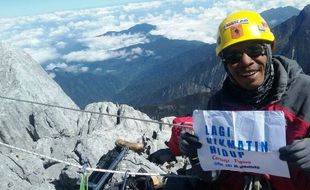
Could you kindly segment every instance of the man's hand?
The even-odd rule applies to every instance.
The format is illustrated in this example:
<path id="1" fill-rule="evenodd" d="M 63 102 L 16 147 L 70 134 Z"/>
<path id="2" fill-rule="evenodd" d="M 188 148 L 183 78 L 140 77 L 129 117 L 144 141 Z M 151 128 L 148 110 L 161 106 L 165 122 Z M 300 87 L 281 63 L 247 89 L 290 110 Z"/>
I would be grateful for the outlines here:
<path id="1" fill-rule="evenodd" d="M 181 132 L 180 138 L 179 141 L 180 150 L 182 154 L 190 158 L 196 158 L 197 156 L 197 150 L 199 147 L 200 149 L 202 145 L 199 141 L 198 137 L 187 132 Z"/>
<path id="2" fill-rule="evenodd" d="M 169 149 L 161 149 L 151 154 L 148 158 L 151 162 L 162 165 L 163 164 L 166 162 L 170 162 L 175 160 L 175 158 Z"/>
<path id="3" fill-rule="evenodd" d="M 284 161 L 287 161 L 289 165 L 290 164 L 297 167 L 306 172 L 310 172 L 310 138 L 304 138 L 304 139 L 292 141 L 294 142 L 290 145 L 288 145 L 279 149 L 280 155 L 280 159 Z"/>

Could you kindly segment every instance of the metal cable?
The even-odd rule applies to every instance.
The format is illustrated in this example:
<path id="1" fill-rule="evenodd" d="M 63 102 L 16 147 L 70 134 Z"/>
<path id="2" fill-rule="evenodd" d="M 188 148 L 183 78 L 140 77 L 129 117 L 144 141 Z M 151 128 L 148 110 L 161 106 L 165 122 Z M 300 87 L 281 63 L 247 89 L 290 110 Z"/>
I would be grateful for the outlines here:
<path id="1" fill-rule="evenodd" d="M 82 172 L 83 169 L 84 171 L 93 171 L 105 173 L 121 174 L 126 175 L 130 175 L 137 176 L 135 175 L 148 176 L 158 176 L 179 178 L 198 178 L 197 176 L 193 176 L 177 175 L 166 174 L 156 173 L 151 173 L 131 172 L 127 171 L 129 170 L 124 171 L 110 170 L 106 169 L 102 169 L 87 167 L 72 163 L 58 159 L 48 156 L 34 152 L 21 148 L 17 147 L 4 143 L 0 142 L 0 145 L 4 146 L 8 148 L 16 150 L 29 154 L 42 158 L 43 158 L 54 161 L 58 163 L 63 163 L 63 164 L 79 168 Z"/>
<path id="2" fill-rule="evenodd" d="M 192 128 L 191 126 L 185 125 L 176 124 L 166 123 L 158 121 L 143 119 L 124 116 L 113 114 L 104 113 L 92 111 L 82 110 L 74 108 L 65 107 L 63 106 L 50 104 L 46 103 L 42 103 L 33 101 L 20 99 L 8 97 L 2 96 L 0 94 L 0 98 L 8 100 L 20 102 L 32 104 L 44 106 L 57 108 L 74 111 L 85 113 L 88 113 L 102 115 L 108 116 L 117 117 L 125 119 L 130 119 L 138 121 L 146 122 L 150 123 L 154 123 L 162 125 L 174 126 L 178 126 L 186 128 Z"/>
<path id="3" fill-rule="evenodd" d="M 157 176 L 181 178 L 199 178 L 196 176 L 172 175 L 171 174 L 149 173 L 129 172 L 128 170 L 124 171 L 111 170 L 94 168 L 86 167 L 86 168 L 80 165 L 72 163 L 51 157 L 24 149 L 0 142 L 0 145 L 29 154 L 42 158 L 48 159 L 54 161 L 58 163 L 63 163 L 63 164 L 79 168 L 81 170 L 94 171 L 98 172 L 118 174 L 129 175 L 153 176 Z M 125 119 L 130 119 L 138 121 L 153 123 L 159 124 L 162 125 L 174 126 L 178 126 L 186 128 L 193 128 L 191 127 L 192 126 L 167 123 L 151 120 L 149 120 L 124 116 L 113 114 L 104 113 L 92 111 L 82 110 L 74 108 L 66 107 L 63 106 L 37 102 L 33 101 L 14 98 L 2 96 L 0 94 L 0 98 L 7 100 L 15 101 L 20 102 L 37 105 L 51 107 L 74 111 L 85 113 L 95 114 L 108 116 L 117 117 Z"/>

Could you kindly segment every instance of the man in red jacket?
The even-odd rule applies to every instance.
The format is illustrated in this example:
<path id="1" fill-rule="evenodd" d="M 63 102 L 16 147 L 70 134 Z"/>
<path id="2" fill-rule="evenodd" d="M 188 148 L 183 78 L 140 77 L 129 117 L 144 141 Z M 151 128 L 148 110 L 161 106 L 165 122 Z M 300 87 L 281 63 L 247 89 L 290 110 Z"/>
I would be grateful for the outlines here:
<path id="1" fill-rule="evenodd" d="M 310 120 L 310 77 L 304 74 L 297 62 L 281 56 L 272 55 L 272 48 L 274 47 L 275 39 L 273 34 L 265 21 L 258 13 L 250 11 L 240 11 L 232 14 L 225 18 L 219 26 L 216 53 L 221 59 L 227 73 L 227 77 L 223 84 L 223 88 L 211 98 L 208 104 L 208 110 L 226 110 L 231 111 L 244 110 L 264 110 L 273 111 L 280 110 L 284 112 L 286 121 L 286 132 L 287 146 L 283 147 L 279 149 L 280 159 L 288 163 L 291 178 L 285 178 L 274 176 L 267 174 L 259 174 L 231 171 L 215 171 L 204 179 L 210 183 L 214 183 L 218 184 L 217 189 L 237 189 L 266 189 L 289 190 L 302 190 L 310 189 L 310 140 L 309 136 Z M 183 154 L 195 160 L 197 156 L 197 150 L 201 145 L 197 137 L 188 133 L 182 133 L 180 137 L 180 149 Z M 195 161 L 198 166 L 200 161 Z"/>

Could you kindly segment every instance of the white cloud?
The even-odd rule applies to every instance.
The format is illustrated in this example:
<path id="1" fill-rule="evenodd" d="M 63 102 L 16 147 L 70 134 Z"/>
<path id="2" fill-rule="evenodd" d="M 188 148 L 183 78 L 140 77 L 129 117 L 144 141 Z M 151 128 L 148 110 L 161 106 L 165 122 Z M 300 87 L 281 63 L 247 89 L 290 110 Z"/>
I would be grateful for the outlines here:
<path id="1" fill-rule="evenodd" d="M 32 56 L 32 58 L 36 60 L 37 62 L 42 63 L 47 61 L 56 59 L 60 57 L 60 56 L 54 48 L 48 47 L 44 47 L 46 48 L 40 48 L 36 49 L 30 48 L 24 48 L 25 51 Z"/>
<path id="2" fill-rule="evenodd" d="M 48 71 L 50 71 L 56 68 L 66 68 L 68 65 L 65 63 L 51 63 L 49 64 L 44 68 Z"/>
<path id="3" fill-rule="evenodd" d="M 153 56 L 154 54 L 155 53 L 149 50 L 144 50 L 138 47 L 137 48 L 133 48 L 128 51 L 124 50 L 113 51 L 107 50 L 85 50 L 72 52 L 66 55 L 62 58 L 68 62 L 91 62 L 109 60 L 107 59 L 115 58 L 131 60 L 135 59 L 143 55 L 144 56 Z"/>
<path id="4" fill-rule="evenodd" d="M 62 41 L 60 41 L 56 43 L 56 47 L 62 49 L 66 47 L 66 43 Z"/>
<path id="5" fill-rule="evenodd" d="M 134 54 L 142 55 L 143 51 L 143 49 L 139 47 L 131 49 L 131 52 Z"/>
<path id="6" fill-rule="evenodd" d="M 308 0 L 303 1 L 297 0 L 278 0 L 266 1 L 262 1 L 256 0 L 258 1 L 254 1 L 262 7 L 256 9 L 261 12 L 266 10 L 269 9 L 279 7 L 292 6 L 297 8 L 301 10 L 305 6 L 310 3 L 310 1 Z"/>
<path id="7" fill-rule="evenodd" d="M 54 73 L 48 73 L 48 74 L 53 80 L 56 76 L 56 74 Z"/>
<path id="8" fill-rule="evenodd" d="M 15 26 L 15 22 L 11 22 L 13 21 L 10 19 L 0 19 L 0 27 L 1 25 L 0 30 L 0 32 L 7 32 L 5 31 L 9 30 Z"/>
<path id="9" fill-rule="evenodd" d="M 96 67 L 95 72 L 102 72 L 102 68 L 97 68 Z"/>
<path id="10" fill-rule="evenodd" d="M 141 10 L 150 9 L 159 8 L 163 3 L 163 1 L 151 1 L 153 2 L 141 3 L 133 3 L 126 5 L 125 5 L 123 9 L 127 12 L 130 12 L 136 10 Z"/>
<path id="11" fill-rule="evenodd" d="M 11 35 L 9 38 L 5 39 L 5 41 L 12 42 L 14 45 L 24 47 L 30 47 L 28 46 L 35 47 L 39 47 L 43 44 L 41 44 L 41 40 L 45 35 L 44 29 L 42 28 L 30 28 L 32 29 L 20 30 L 14 30 L 10 32 L 15 35 Z"/>
<path id="12" fill-rule="evenodd" d="M 53 71 L 55 69 L 60 69 L 67 72 L 76 73 L 81 73 L 86 72 L 90 69 L 88 67 L 81 65 L 83 64 L 69 65 L 63 62 L 61 63 L 52 63 L 48 65 L 47 65 L 45 69 L 48 71 Z M 51 72 L 49 73 L 52 78 L 54 78 L 56 76 L 54 72 Z"/>
<path id="13" fill-rule="evenodd" d="M 260 12 L 272 8 L 276 8 L 282 6 L 294 6 L 301 9 L 306 5 L 310 3 L 310 0 L 301 1 L 299 0 L 278 0 L 266 1 L 256 0 L 252 1 L 242 0 L 220 0 L 216 1 L 210 0 L 163 0 L 149 2 L 128 4 L 124 6 L 117 6 L 102 8 L 89 9 L 74 11 L 66 11 L 58 12 L 36 16 L 22 17 L 14 19 L 0 19 L 0 41 L 6 42 L 26 50 L 32 56 L 41 63 L 55 59 L 62 58 L 66 61 L 85 61 L 89 62 L 108 59 L 115 57 L 125 57 L 131 60 L 137 57 L 138 53 L 119 51 L 114 51 L 120 48 L 140 43 L 148 43 L 147 37 L 140 35 L 123 35 L 97 38 L 96 36 L 103 34 L 108 31 L 120 31 L 144 22 L 156 25 L 158 29 L 152 34 L 163 35 L 172 39 L 198 40 L 209 43 L 214 43 L 217 27 L 220 22 L 225 16 L 234 11 L 247 8 L 245 9 L 255 10 Z M 84 47 L 83 51 L 79 49 L 73 49 L 62 56 L 61 50 L 64 49 L 68 50 L 72 42 Z M 147 50 L 143 50 L 140 54 L 147 55 Z M 152 55 L 153 51 L 148 54 Z"/>
<path id="14" fill-rule="evenodd" d="M 83 51 L 78 51 L 72 52 L 63 56 L 63 59 L 68 62 L 88 62 L 103 61 L 109 59 L 114 58 L 119 56 L 119 54 L 113 51 L 99 50 L 81 50 Z"/>
<path id="15" fill-rule="evenodd" d="M 185 7 L 184 12 L 187 14 L 197 14 L 201 13 L 201 12 L 203 8 L 201 7 L 195 8 L 197 7 Z"/>
<path id="16" fill-rule="evenodd" d="M 36 37 L 32 38 L 16 36 L 14 39 L 16 39 L 10 44 L 14 44 L 12 45 L 20 47 L 25 47 L 25 49 L 33 49 L 42 47 L 43 44 L 41 40 L 39 39 L 41 38 L 34 38 Z"/>
<path id="17" fill-rule="evenodd" d="M 183 0 L 183 2 L 181 3 L 185 4 L 192 3 L 194 1 L 192 0 Z"/>
<path id="18" fill-rule="evenodd" d="M 176 14 L 168 20 L 157 20 L 153 18 L 149 21 L 145 22 L 150 22 L 157 23 L 158 27 L 157 26 L 158 30 L 151 32 L 155 35 L 163 35 L 169 38 L 174 39 L 179 39 L 196 40 L 205 42 L 210 43 L 214 43 L 215 41 L 216 29 L 220 21 L 224 18 L 226 14 L 221 9 L 217 8 L 208 9 L 201 10 L 197 17 L 199 19 L 194 19 L 189 16 L 185 16 L 181 14 Z M 148 20 L 148 18 L 145 19 Z"/>
<path id="19" fill-rule="evenodd" d="M 85 66 L 82 66 L 80 69 L 81 72 L 85 72 L 89 71 L 89 68 Z"/>
<path id="20" fill-rule="evenodd" d="M 105 36 L 95 37 L 91 37 L 78 40 L 86 44 L 91 49 L 98 49 L 109 50 L 117 49 L 133 45 L 137 44 L 141 44 L 148 43 L 149 41 L 146 37 L 140 34 L 131 34 L 133 35 L 127 34 L 123 34 L 121 35 Z"/>
<path id="21" fill-rule="evenodd" d="M 127 33 L 122 35 L 110 36 L 92 37 L 79 40 L 87 45 L 89 49 L 78 51 L 71 52 L 63 56 L 63 59 L 69 62 L 89 62 L 102 61 L 113 58 L 123 58 L 129 56 L 133 54 L 137 54 L 142 55 L 140 54 L 144 51 L 140 48 L 136 48 L 132 49 L 130 53 L 124 50 L 120 51 L 113 51 L 121 48 L 133 45 L 138 44 L 148 43 L 148 39 L 144 36 L 139 34 L 128 35 Z M 149 51 L 147 55 L 151 54 Z"/>
<path id="22" fill-rule="evenodd" d="M 142 56 L 152 56 L 156 54 L 153 51 L 149 50 L 143 50 L 142 48 L 138 47 L 137 48 L 133 48 L 129 51 L 127 52 L 123 52 L 123 53 L 122 57 L 127 59 L 125 60 L 127 61 L 131 61 L 138 58 Z"/>
<path id="23" fill-rule="evenodd" d="M 70 28 L 69 28 L 66 26 L 59 26 L 56 28 L 50 28 L 50 32 L 49 30 L 48 34 L 50 37 L 64 36 L 65 34 L 70 32 Z"/>
<path id="24" fill-rule="evenodd" d="M 153 51 L 149 50 L 145 50 L 146 56 L 154 56 L 155 54 Z"/>

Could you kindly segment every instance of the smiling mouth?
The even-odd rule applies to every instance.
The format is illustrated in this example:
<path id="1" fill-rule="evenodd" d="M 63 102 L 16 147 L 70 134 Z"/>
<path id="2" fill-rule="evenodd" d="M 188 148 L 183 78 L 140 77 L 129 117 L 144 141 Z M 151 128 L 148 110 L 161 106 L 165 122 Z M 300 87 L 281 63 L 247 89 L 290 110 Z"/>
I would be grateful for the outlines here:
<path id="1" fill-rule="evenodd" d="M 258 72 L 256 71 L 251 71 L 249 72 L 243 72 L 239 74 L 240 76 L 245 77 L 249 77 L 254 75 Z"/>

